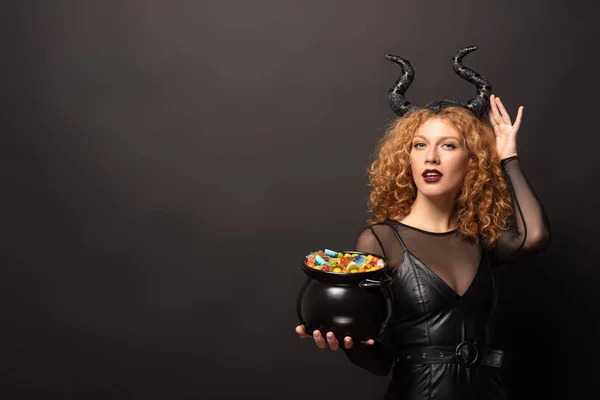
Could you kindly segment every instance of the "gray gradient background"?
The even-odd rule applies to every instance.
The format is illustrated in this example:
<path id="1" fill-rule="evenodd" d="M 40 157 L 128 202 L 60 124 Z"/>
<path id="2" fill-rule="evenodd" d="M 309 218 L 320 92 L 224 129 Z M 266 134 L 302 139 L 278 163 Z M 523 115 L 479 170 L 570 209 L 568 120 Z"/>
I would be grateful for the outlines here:
<path id="1" fill-rule="evenodd" d="M 406 56 L 416 69 L 416 79 L 407 96 L 419 105 L 439 97 L 467 100 L 475 89 L 452 72 L 451 55 L 462 46 L 479 45 L 479 49 L 464 62 L 487 77 L 514 117 L 519 104 L 526 107 L 517 145 L 525 172 L 550 217 L 553 239 L 546 253 L 519 265 L 497 269 L 500 299 L 494 344 L 508 352 L 503 370 L 510 399 L 569 399 L 594 397 L 599 369 L 595 345 L 600 338 L 597 247 L 598 207 L 598 121 L 595 43 L 598 33 L 597 21 L 586 5 L 563 1 L 376 1 L 153 1 L 25 1 L 2 5 L 0 25 L 2 41 L 0 178 L 2 183 L 0 237 L 0 398 L 139 399 L 158 398 L 379 399 L 389 379 L 372 376 L 347 361 L 342 353 L 320 350 L 295 336 L 295 300 L 304 277 L 298 265 L 305 252 L 321 247 L 348 248 L 366 221 L 367 177 L 365 172 L 372 149 L 393 115 L 387 105 L 387 91 L 399 74 L 399 68 L 383 59 L 385 52 Z"/>

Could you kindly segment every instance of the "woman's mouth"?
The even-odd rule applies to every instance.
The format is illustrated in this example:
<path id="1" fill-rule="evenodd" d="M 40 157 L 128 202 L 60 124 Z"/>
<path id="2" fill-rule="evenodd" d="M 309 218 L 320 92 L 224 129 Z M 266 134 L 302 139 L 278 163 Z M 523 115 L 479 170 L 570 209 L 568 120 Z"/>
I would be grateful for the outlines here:
<path id="1" fill-rule="evenodd" d="M 441 179 L 443 174 L 437 170 L 435 169 L 427 169 L 422 173 L 423 179 L 427 182 L 437 182 Z"/>

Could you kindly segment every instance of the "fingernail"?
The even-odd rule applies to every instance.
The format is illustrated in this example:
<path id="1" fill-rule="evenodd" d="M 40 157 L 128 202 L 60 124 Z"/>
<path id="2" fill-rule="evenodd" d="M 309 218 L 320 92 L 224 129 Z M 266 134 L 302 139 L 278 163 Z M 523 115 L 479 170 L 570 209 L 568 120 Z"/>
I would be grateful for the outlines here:
<path id="1" fill-rule="evenodd" d="M 314 332 L 314 334 L 312 334 L 316 337 L 319 337 L 320 336 L 319 332 Z"/>
<path id="2" fill-rule="evenodd" d="M 330 331 L 328 334 L 327 332 L 327 338 L 331 339 L 332 337 L 333 339 L 333 335 Z"/>

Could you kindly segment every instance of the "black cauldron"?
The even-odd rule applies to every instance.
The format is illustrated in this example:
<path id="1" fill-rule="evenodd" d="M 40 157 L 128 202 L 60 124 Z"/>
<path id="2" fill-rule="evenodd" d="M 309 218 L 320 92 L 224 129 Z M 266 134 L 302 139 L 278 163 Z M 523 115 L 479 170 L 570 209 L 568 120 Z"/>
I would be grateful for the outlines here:
<path id="1" fill-rule="evenodd" d="M 328 331 L 332 331 L 341 344 L 345 336 L 349 336 L 356 342 L 380 336 L 386 328 L 392 316 L 392 292 L 390 286 L 393 279 L 387 276 L 388 267 L 373 271 L 354 273 L 340 273 L 326 272 L 308 267 L 303 262 L 302 269 L 308 276 L 299 294 L 297 301 L 297 314 L 307 333 L 311 335 L 314 330 L 319 330 L 324 336 Z M 353 251 L 345 251 L 342 253 L 361 254 L 367 257 L 368 253 Z"/>

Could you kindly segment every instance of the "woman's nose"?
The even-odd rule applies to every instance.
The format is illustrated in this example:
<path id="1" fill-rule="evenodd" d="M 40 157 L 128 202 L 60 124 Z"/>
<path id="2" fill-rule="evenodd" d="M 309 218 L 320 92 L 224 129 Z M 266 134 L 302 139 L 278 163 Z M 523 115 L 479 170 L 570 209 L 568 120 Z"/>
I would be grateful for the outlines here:
<path id="1" fill-rule="evenodd" d="M 436 150 L 431 150 L 427 153 L 426 158 L 426 162 L 431 163 L 437 164 L 439 161 L 439 157 Z"/>

